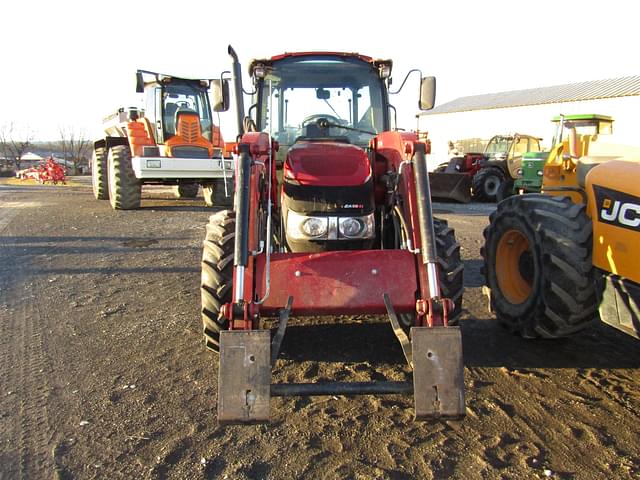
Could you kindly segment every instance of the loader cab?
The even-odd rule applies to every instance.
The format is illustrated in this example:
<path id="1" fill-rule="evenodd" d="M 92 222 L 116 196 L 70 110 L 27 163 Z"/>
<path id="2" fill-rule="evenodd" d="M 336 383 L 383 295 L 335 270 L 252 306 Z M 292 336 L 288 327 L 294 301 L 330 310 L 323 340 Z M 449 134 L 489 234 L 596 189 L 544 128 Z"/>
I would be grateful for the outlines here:
<path id="1" fill-rule="evenodd" d="M 522 159 L 526 152 L 541 152 L 541 147 L 540 142 L 542 139 L 537 137 L 521 134 L 514 134 L 512 135 L 497 135 L 491 138 L 484 151 L 484 155 L 487 162 L 492 163 L 503 163 L 502 167 L 509 175 L 513 179 L 518 178 L 522 172 Z"/>
<path id="2" fill-rule="evenodd" d="M 280 144 L 278 160 L 283 161 L 290 147 L 298 142 L 310 139 L 347 143 L 365 148 L 373 136 L 389 129 L 389 109 L 387 89 L 387 78 L 381 74 L 384 65 L 386 74 L 390 72 L 390 62 L 374 61 L 368 57 L 352 54 L 341 54 L 324 53 L 320 54 L 287 54 L 267 60 L 253 61 L 249 68 L 255 87 L 252 109 L 258 130 L 270 133 Z"/>
<path id="3" fill-rule="evenodd" d="M 613 132 L 613 118 L 605 115 L 591 114 L 579 114 L 575 115 L 562 115 L 554 117 L 552 121 L 555 125 L 556 134 L 553 141 L 554 145 L 563 140 L 563 130 L 568 127 L 575 128 L 577 135 L 611 135 Z"/>
<path id="4" fill-rule="evenodd" d="M 164 75 L 157 74 L 156 80 L 144 84 L 145 100 L 145 116 L 153 126 L 153 130 L 156 142 L 160 144 L 164 143 L 171 138 L 176 135 L 176 127 L 179 116 L 184 113 L 196 113 L 199 119 L 202 136 L 211 143 L 212 139 L 212 117 L 208 94 L 208 82 L 203 80 L 181 79 Z"/>

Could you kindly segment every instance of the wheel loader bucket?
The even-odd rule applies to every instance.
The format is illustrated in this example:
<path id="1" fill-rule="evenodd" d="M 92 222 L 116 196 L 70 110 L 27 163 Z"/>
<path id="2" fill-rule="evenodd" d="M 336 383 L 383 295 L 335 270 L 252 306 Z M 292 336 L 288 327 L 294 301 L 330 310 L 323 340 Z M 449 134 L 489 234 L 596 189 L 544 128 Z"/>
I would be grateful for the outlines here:
<path id="1" fill-rule="evenodd" d="M 471 199 L 471 176 L 460 173 L 438 173 L 434 172 L 429 174 L 431 197 L 438 200 L 453 200 L 462 203 L 469 203 Z"/>

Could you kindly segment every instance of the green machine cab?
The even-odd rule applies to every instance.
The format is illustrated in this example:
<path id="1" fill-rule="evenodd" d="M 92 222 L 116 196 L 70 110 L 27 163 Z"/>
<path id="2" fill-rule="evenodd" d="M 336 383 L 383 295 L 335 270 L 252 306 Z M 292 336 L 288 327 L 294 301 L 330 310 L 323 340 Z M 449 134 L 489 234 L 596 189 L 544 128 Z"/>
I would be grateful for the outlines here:
<path id="1" fill-rule="evenodd" d="M 562 145 L 564 130 L 566 126 L 570 125 L 575 128 L 577 133 L 587 135 L 608 135 L 612 134 L 613 126 L 613 118 L 609 116 L 596 114 L 575 114 L 573 115 L 561 115 L 557 116 L 552 119 L 556 126 L 556 130 L 553 141 L 551 151 L 543 152 L 528 152 L 523 155 L 521 167 L 517 173 L 518 177 L 514 182 L 513 193 L 536 193 L 541 191 L 542 185 L 544 166 L 550 155 L 558 146 Z"/>

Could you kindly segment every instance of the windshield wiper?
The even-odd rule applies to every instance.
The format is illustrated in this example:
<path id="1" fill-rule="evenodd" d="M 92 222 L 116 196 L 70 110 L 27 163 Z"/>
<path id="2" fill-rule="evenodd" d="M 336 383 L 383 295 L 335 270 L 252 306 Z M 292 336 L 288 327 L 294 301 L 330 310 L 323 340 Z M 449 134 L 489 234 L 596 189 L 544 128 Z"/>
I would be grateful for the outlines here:
<path id="1" fill-rule="evenodd" d="M 373 135 L 376 135 L 376 132 L 373 132 L 348 126 L 336 124 L 330 122 L 325 118 L 320 118 L 317 122 L 318 128 L 325 129 L 329 127 L 334 127 L 356 132 Z"/>

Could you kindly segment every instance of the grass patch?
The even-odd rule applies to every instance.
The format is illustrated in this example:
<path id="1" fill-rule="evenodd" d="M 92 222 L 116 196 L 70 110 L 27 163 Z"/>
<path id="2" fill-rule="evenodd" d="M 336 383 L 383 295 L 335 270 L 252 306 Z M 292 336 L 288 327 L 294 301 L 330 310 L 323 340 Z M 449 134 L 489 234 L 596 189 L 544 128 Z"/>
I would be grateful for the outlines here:
<path id="1" fill-rule="evenodd" d="M 24 180 L 14 177 L 0 177 L 0 185 L 25 186 L 37 186 L 42 185 L 33 179 L 24 179 Z M 73 180 L 67 179 L 66 184 L 58 183 L 54 186 L 71 187 L 86 187 L 86 184 L 81 183 Z M 54 184 L 50 182 L 48 182 L 43 185 L 52 185 Z"/>

